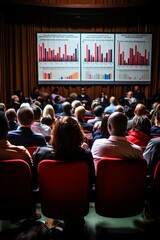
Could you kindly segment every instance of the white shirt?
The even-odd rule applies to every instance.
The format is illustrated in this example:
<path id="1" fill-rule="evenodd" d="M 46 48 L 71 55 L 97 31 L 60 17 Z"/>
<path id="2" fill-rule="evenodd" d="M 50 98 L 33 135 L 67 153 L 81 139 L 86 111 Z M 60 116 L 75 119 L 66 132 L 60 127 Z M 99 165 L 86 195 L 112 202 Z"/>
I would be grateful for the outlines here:
<path id="1" fill-rule="evenodd" d="M 31 130 L 34 132 L 41 133 L 45 136 L 50 136 L 51 134 L 51 129 L 48 125 L 44 124 L 40 123 L 42 122 L 35 121 L 31 126 Z"/>
<path id="2" fill-rule="evenodd" d="M 128 141 L 127 140 L 125 137 L 117 136 L 110 136 L 108 139 L 104 138 L 95 140 L 92 146 L 91 152 L 92 152 L 93 157 L 95 165 L 95 169 L 99 160 L 105 157 L 120 158 L 143 158 L 143 152 L 140 146 L 139 146 Z"/>

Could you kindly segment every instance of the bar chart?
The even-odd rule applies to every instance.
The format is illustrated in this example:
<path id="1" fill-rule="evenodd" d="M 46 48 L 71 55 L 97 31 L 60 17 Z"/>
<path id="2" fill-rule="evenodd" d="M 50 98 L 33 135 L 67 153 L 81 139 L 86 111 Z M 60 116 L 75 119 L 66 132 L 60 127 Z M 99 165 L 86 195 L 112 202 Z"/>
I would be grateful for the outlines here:
<path id="1" fill-rule="evenodd" d="M 81 34 L 81 61 L 82 77 L 82 81 L 88 80 L 88 81 L 97 79 L 98 80 L 113 80 L 114 72 L 114 34 L 102 34 L 98 33 L 100 34 Z M 89 71 L 88 68 L 92 68 Z"/>
<path id="2" fill-rule="evenodd" d="M 151 62 L 152 40 L 152 36 L 149 34 L 138 34 L 134 33 L 136 34 L 115 34 L 115 77 L 116 81 L 150 81 L 151 77 Z"/>

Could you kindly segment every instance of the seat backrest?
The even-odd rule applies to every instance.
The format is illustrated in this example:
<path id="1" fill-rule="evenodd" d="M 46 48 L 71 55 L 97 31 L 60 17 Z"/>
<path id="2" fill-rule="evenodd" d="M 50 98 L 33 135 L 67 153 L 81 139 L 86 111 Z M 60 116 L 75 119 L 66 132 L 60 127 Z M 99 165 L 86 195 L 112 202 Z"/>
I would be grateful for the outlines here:
<path id="1" fill-rule="evenodd" d="M 154 173 L 154 176 L 152 185 L 150 191 L 149 202 L 149 206 L 152 212 L 158 214 L 160 214 L 160 161 L 159 161 L 156 166 Z"/>
<path id="2" fill-rule="evenodd" d="M 12 220 L 23 219 L 31 217 L 34 213 L 36 209 L 36 206 L 33 200 L 32 195 L 32 177 L 30 168 L 29 164 L 25 161 L 20 159 L 13 159 L 11 160 L 0 160 L 0 219 L 3 220 Z"/>
<path id="3" fill-rule="evenodd" d="M 136 215 L 142 212 L 144 203 L 146 184 L 147 165 L 145 159 L 133 159 L 111 158 L 106 158 L 99 161 L 97 166 L 96 187 L 95 209 L 98 214 L 107 217 L 127 217 Z"/>
<path id="4" fill-rule="evenodd" d="M 33 153 L 39 146 L 28 146 L 26 147 L 25 147 L 29 152 L 32 157 Z"/>
<path id="5" fill-rule="evenodd" d="M 77 217 L 83 217 L 88 214 L 89 208 L 89 175 L 88 164 L 85 162 L 67 162 L 56 160 L 46 160 L 41 161 L 38 166 L 39 184 L 41 202 L 41 206 L 42 212 L 44 216 L 52 218 L 65 219 L 69 219 Z"/>

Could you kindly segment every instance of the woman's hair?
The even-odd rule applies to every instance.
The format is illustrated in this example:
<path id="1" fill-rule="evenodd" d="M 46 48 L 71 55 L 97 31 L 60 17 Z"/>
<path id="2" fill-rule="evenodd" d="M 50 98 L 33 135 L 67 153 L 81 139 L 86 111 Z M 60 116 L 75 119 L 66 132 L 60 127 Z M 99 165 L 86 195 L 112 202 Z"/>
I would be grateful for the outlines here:
<path id="1" fill-rule="evenodd" d="M 66 116 L 64 117 L 59 118 L 55 124 L 52 134 L 53 134 L 52 143 L 53 146 L 55 151 L 58 156 L 66 157 L 66 158 L 70 156 L 74 150 L 81 146 L 84 140 L 84 135 L 82 131 L 81 127 L 78 122 L 74 118 Z"/>
<path id="2" fill-rule="evenodd" d="M 104 137 L 108 138 L 109 136 L 108 127 L 107 126 L 108 122 L 109 114 L 106 114 L 103 118 L 101 124 L 101 128 L 100 132 L 101 130 L 101 135 Z"/>
<path id="3" fill-rule="evenodd" d="M 144 115 L 142 116 L 136 116 L 133 118 L 133 122 L 132 129 L 135 131 L 141 131 L 145 133 L 146 135 L 150 135 L 151 125 L 150 119 L 146 116 Z"/>
<path id="4" fill-rule="evenodd" d="M 42 115 L 43 117 L 49 114 L 50 114 L 50 115 L 54 121 L 55 117 L 55 111 L 52 105 L 50 104 L 46 104 L 48 105 L 44 105 L 46 106 L 44 107 Z"/>

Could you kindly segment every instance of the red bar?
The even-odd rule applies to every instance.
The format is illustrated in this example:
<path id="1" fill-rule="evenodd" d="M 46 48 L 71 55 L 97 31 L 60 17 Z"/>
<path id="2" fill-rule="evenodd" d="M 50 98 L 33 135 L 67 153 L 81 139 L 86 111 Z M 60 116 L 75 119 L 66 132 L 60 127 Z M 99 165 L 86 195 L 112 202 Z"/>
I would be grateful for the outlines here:
<path id="1" fill-rule="evenodd" d="M 64 48 L 64 59 L 66 62 L 67 58 L 67 45 L 65 43 Z"/>
<path id="2" fill-rule="evenodd" d="M 135 65 L 137 65 L 138 59 L 137 46 L 136 44 L 135 46 Z"/>
<path id="3" fill-rule="evenodd" d="M 120 42 L 118 42 L 118 65 L 121 65 L 120 60 Z"/>
<path id="4" fill-rule="evenodd" d="M 86 45 L 86 62 L 88 62 L 88 45 Z"/>
<path id="5" fill-rule="evenodd" d="M 58 61 L 61 61 L 61 48 L 59 46 L 58 51 L 58 55 L 57 58 L 58 56 Z"/>
<path id="6" fill-rule="evenodd" d="M 144 57 L 144 65 L 148 64 L 147 63 L 147 50 L 145 48 Z"/>
<path id="7" fill-rule="evenodd" d="M 49 47 L 48 52 L 48 61 L 51 61 L 51 49 Z"/>
<path id="8" fill-rule="evenodd" d="M 97 44 L 95 42 L 95 62 L 97 62 Z"/>
<path id="9" fill-rule="evenodd" d="M 42 43 L 42 61 L 46 60 L 44 58 L 45 55 L 44 50 L 44 43 Z"/>
<path id="10" fill-rule="evenodd" d="M 111 50 L 108 50 L 108 62 L 111 62 Z"/>
<path id="11" fill-rule="evenodd" d="M 38 60 L 41 61 L 40 56 L 40 43 L 38 46 Z"/>

